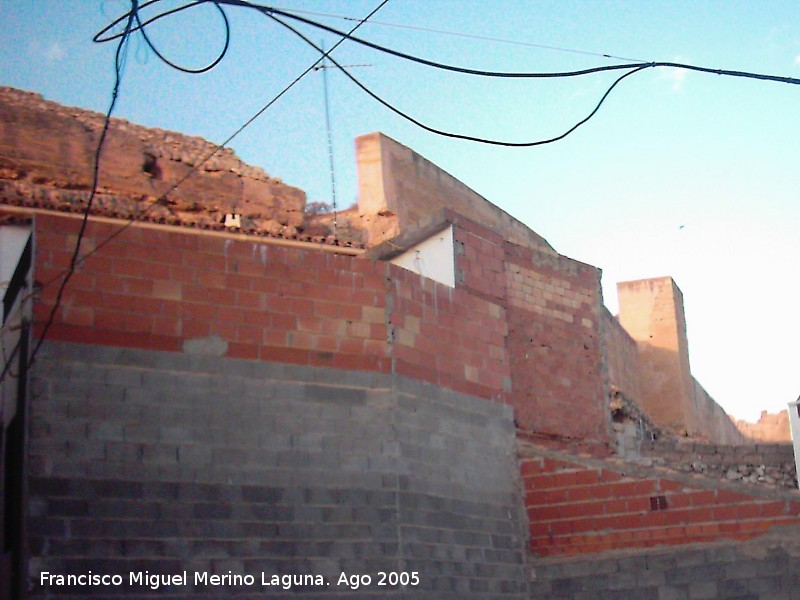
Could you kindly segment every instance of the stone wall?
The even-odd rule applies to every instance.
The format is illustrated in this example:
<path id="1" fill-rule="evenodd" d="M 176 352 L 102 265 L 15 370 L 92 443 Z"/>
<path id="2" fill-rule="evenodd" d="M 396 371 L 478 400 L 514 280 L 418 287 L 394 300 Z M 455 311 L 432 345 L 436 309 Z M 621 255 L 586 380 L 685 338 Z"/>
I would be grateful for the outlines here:
<path id="1" fill-rule="evenodd" d="M 504 598 L 526 598 L 525 517 L 521 509 L 513 423 L 508 407 L 401 377 L 258 361 L 52 342 L 37 363 L 33 383 L 30 493 L 31 571 L 35 597 L 84 598 L 88 589 L 41 585 L 41 574 L 124 574 L 126 584 L 88 590 L 109 597 L 147 597 L 153 590 L 129 583 L 128 573 L 175 574 L 189 571 L 189 583 L 164 587 L 170 598 L 234 596 L 268 598 L 301 597 Z M 261 572 L 267 575 L 322 575 L 330 585 L 287 589 L 260 586 Z M 193 573 L 256 575 L 256 585 L 211 587 L 192 584 Z M 377 587 L 378 572 L 418 572 L 420 585 Z M 357 591 L 336 584 L 341 573 L 372 576 L 373 584 Z"/>
<path id="2" fill-rule="evenodd" d="M 783 442 L 788 443 L 792 441 L 788 410 L 784 410 L 777 413 L 772 414 L 766 411 L 762 411 L 759 420 L 755 423 L 739 420 L 734 421 L 736 426 L 746 438 L 763 443 L 779 443 Z"/>
<path id="3" fill-rule="evenodd" d="M 619 322 L 638 346 L 638 355 L 634 361 L 624 353 L 619 339 L 607 336 L 610 352 L 609 367 L 624 384 L 631 388 L 629 371 L 637 371 L 638 377 L 639 396 L 622 388 L 647 414 L 658 425 L 684 436 L 695 437 L 722 444 L 746 443 L 746 439 L 724 411 L 695 379 L 691 372 L 682 292 L 669 276 L 621 283 L 617 285 L 620 307 Z"/>
<path id="4" fill-rule="evenodd" d="M 746 437 L 727 413 L 708 393 L 696 379 L 692 376 L 693 390 L 693 400 L 694 406 L 693 411 L 696 419 L 698 436 L 721 445 L 737 445 L 750 443 L 750 439 Z"/>
<path id="5" fill-rule="evenodd" d="M 407 231 L 441 209 L 449 209 L 483 225 L 514 244 L 552 254 L 557 254 L 547 241 L 529 228 L 446 172 L 411 149 L 378 132 L 361 136 L 356 140 L 359 186 L 359 213 L 370 244 L 374 245 Z"/>
<path id="6" fill-rule="evenodd" d="M 693 385 L 690 369 L 682 294 L 670 277 L 619 283 L 617 287 L 620 307 L 619 321 L 639 346 L 639 360 L 642 372 L 641 384 L 642 398 L 633 398 L 657 424 L 679 432 L 697 433 L 699 425 L 692 411 Z"/>
<path id="7" fill-rule="evenodd" d="M 729 446 L 660 439 L 643 444 L 640 452 L 655 464 L 663 465 L 685 472 L 701 473 L 720 480 L 739 481 L 762 486 L 797 489 L 797 475 L 793 449 L 791 443 L 775 444 L 753 444 Z"/>
<path id="8" fill-rule="evenodd" d="M 642 397 L 641 384 L 641 373 L 638 358 L 638 347 L 636 342 L 609 311 L 604 306 L 602 312 L 603 336 L 605 353 L 609 379 L 610 384 L 629 398 L 637 399 Z"/>
<path id="9" fill-rule="evenodd" d="M 226 213 L 235 212 L 243 216 L 243 228 L 275 234 L 288 227 L 294 230 L 303 224 L 304 193 L 268 176 L 262 169 L 245 164 L 229 149 L 223 149 L 204 162 L 217 146 L 200 138 L 153 128 L 147 128 L 114 118 L 102 152 L 98 194 L 94 207 L 97 214 L 142 217 L 147 210 L 147 218 L 185 224 L 204 225 L 220 222 Z M 104 119 L 104 115 L 47 101 L 42 96 L 0 86 L 0 194 L 6 203 L 53 208 L 57 210 L 83 210 L 91 188 L 94 157 Z M 157 202 L 163 194 L 167 194 L 165 201 Z"/>

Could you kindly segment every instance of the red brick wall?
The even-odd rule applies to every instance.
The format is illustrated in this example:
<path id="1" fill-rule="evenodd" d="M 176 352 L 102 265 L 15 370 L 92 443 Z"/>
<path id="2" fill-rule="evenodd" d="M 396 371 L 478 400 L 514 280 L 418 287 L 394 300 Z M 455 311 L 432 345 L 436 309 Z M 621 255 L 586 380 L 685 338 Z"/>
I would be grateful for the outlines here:
<path id="1" fill-rule="evenodd" d="M 750 539 L 775 526 L 785 524 L 800 524 L 800 501 L 764 498 L 741 491 L 689 485 L 661 475 L 652 477 L 627 475 L 616 470 L 545 458 L 526 458 L 522 463 L 526 505 L 529 517 L 531 551 L 538 556 L 592 553 L 615 549 L 707 542 L 723 539 Z"/>
<path id="2" fill-rule="evenodd" d="M 234 240 L 200 233 L 138 227 L 132 227 L 88 259 L 70 281 L 50 336 L 55 339 L 179 352 L 185 340 L 217 336 L 228 342 L 227 356 L 302 364 L 399 373 L 483 397 L 498 397 L 508 383 L 508 361 L 505 348 L 505 310 L 472 294 L 466 289 L 452 289 L 390 264 L 306 248 L 276 246 L 256 240 Z M 37 241 L 36 279 L 44 283 L 56 278 L 68 266 L 79 225 L 78 219 L 40 214 L 36 219 Z M 92 221 L 82 247 L 88 251 L 118 230 L 120 225 Z M 57 290 L 58 279 L 46 286 L 34 309 L 39 324 L 47 318 Z"/>
<path id="3" fill-rule="evenodd" d="M 599 269 L 561 256 L 553 256 L 507 243 L 505 265 L 508 295 L 509 348 L 514 393 L 511 400 L 518 412 L 520 423 L 527 429 L 542 433 L 605 441 L 609 434 L 606 375 L 602 354 L 600 318 L 601 300 Z"/>
<path id="4" fill-rule="evenodd" d="M 449 215 L 454 222 L 458 282 L 455 290 L 388 263 L 326 252 L 313 247 L 282 247 L 255 239 L 238 240 L 196 232 L 133 226 L 86 261 L 69 285 L 51 335 L 56 339 L 176 351 L 188 340 L 216 336 L 228 342 L 227 356 L 397 373 L 513 405 L 522 429 L 603 443 L 609 439 L 605 370 L 602 358 L 599 273 L 594 267 L 506 242 L 498 234 L 456 215 Z M 37 279 L 48 282 L 67 266 L 79 224 L 78 219 L 41 214 L 37 218 L 38 253 Z M 117 231 L 119 224 L 91 222 L 83 246 L 89 250 Z M 57 285 L 49 284 L 36 308 L 37 320 L 44 320 L 54 299 Z"/>

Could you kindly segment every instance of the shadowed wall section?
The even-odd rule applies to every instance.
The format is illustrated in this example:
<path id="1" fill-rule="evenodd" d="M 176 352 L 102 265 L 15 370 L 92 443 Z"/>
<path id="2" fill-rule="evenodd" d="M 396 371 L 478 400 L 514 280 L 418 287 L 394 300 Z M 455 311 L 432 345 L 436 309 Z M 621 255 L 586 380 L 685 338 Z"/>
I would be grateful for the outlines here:
<path id="1" fill-rule="evenodd" d="M 320 574 L 331 584 L 323 589 L 295 589 L 319 597 L 353 597 L 354 591 L 334 585 L 341 572 L 376 575 L 380 571 L 418 571 L 420 586 L 361 589 L 388 598 L 525 598 L 525 518 L 520 497 L 513 422 L 506 406 L 396 376 L 244 360 L 52 342 L 42 359 L 34 385 L 31 481 L 31 571 L 34 582 L 42 571 L 62 573 L 179 573 L 184 570 L 222 574 Z M 223 596 L 283 598 L 285 589 L 189 586 L 167 587 L 171 598 Z M 72 598 L 65 588 L 37 586 L 35 597 Z M 127 585 L 99 590 L 105 598 L 149 591 Z"/>

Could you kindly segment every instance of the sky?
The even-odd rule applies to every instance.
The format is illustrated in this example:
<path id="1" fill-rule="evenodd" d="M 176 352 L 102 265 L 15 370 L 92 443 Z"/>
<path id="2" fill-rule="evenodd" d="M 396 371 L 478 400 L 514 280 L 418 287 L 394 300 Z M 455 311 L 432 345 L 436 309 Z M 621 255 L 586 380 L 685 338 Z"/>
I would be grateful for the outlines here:
<path id="1" fill-rule="evenodd" d="M 418 152 L 546 238 L 561 254 L 602 268 L 604 301 L 613 314 L 617 309 L 616 282 L 671 275 L 684 294 L 692 373 L 729 414 L 754 421 L 763 409 L 776 413 L 800 395 L 800 86 L 659 67 L 631 75 L 617 86 L 594 117 L 562 141 L 531 148 L 503 148 L 433 135 L 387 110 L 334 69 L 327 72 L 338 207 L 347 207 L 357 201 L 354 138 L 378 130 Z M 356 33 L 370 41 L 439 62 L 486 70 L 554 72 L 638 61 L 663 61 L 800 78 L 800 23 L 796 1 L 514 0 L 390 0 Z M 318 54 L 288 30 L 250 9 L 229 6 L 230 47 L 218 65 L 206 74 L 185 74 L 164 65 L 138 36 L 130 41 L 115 115 L 140 124 L 183 132 L 221 143 L 317 59 Z M 332 55 L 344 65 L 357 65 L 350 72 L 388 102 L 432 127 L 469 135 L 519 142 L 553 138 L 588 116 L 619 72 L 550 80 L 499 80 L 444 73 L 345 42 Z M 47 99 L 100 112 L 108 110 L 113 83 L 115 43 L 95 44 L 92 36 L 129 8 L 124 0 L 3 0 L 0 4 L 0 83 L 43 94 Z M 229 144 L 242 159 L 307 192 L 309 201 L 332 201 L 322 77 L 318 70 L 304 77 Z M 154 44 L 172 61 L 195 69 L 212 62 L 225 44 L 224 20 L 210 3 L 161 20 L 147 30 Z M 337 17 L 363 18 L 378 5 L 378 0 L 273 0 L 274 8 L 298 11 L 338 29 L 350 29 L 356 22 Z M 330 49 L 339 39 L 333 35 L 302 25 L 303 33 Z M 182 3 L 164 0 L 159 11 Z"/>

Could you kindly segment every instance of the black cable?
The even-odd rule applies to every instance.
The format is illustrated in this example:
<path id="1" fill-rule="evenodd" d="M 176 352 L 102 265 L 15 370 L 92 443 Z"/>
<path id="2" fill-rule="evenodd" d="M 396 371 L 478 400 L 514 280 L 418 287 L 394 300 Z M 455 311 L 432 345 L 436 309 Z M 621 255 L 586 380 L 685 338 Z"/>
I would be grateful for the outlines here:
<path id="1" fill-rule="evenodd" d="M 558 136 L 551 138 L 529 142 L 512 142 L 482 138 L 467 135 L 444 131 L 425 124 L 389 103 L 370 90 L 334 59 L 331 56 L 327 58 L 352 81 L 366 93 L 394 113 L 423 129 L 429 132 L 446 137 L 506 147 L 532 147 L 552 143 L 563 139 L 587 122 L 597 113 L 603 103 L 615 87 L 624 79 L 629 76 L 648 68 L 648 65 L 626 65 L 629 71 L 616 79 L 603 95 L 593 110 L 586 117 Z M 266 13 L 268 17 L 290 30 L 319 52 L 324 51 L 307 37 L 292 26 L 270 13 Z"/>
<path id="2" fill-rule="evenodd" d="M 128 222 L 81 257 L 77 257 L 91 206 L 97 187 L 98 164 L 100 151 L 109 123 L 110 115 L 116 100 L 120 76 L 118 67 L 112 102 L 107 115 L 100 141 L 95 157 L 95 180 L 76 247 L 70 266 L 61 284 L 56 301 L 42 335 L 31 357 L 31 364 L 36 353 L 43 342 L 47 331 L 50 327 L 61 301 L 64 289 L 75 268 L 124 232 L 153 207 L 167 199 L 168 194 L 175 190 L 195 172 L 259 117 L 320 63 L 355 31 L 390 0 L 383 1 L 338 41 L 331 49 L 327 51 L 274 97 L 223 142 L 215 147 L 213 151 L 193 166 L 191 170 L 175 183 L 144 211 L 135 215 Z M 134 7 L 130 12 L 115 21 L 95 36 L 95 41 L 102 42 L 120 38 L 118 50 L 128 38 L 127 36 L 162 16 L 160 15 L 135 27 L 131 25 L 134 20 L 139 22 L 136 16 L 138 9 L 160 2 L 162 0 L 152 0 L 136 8 L 136 0 L 131 0 Z M 126 32 L 104 38 L 100 36 L 123 21 L 127 17 Z M 190 5 L 179 7 L 163 14 L 172 14 L 193 6 L 205 3 L 212 0 L 198 0 Z M 62 275 L 61 273 L 43 284 L 43 288 L 57 280 Z"/>
<path id="3" fill-rule="evenodd" d="M 631 62 L 646 62 L 641 59 L 637 59 L 610 54 L 577 49 L 502 38 L 425 27 L 381 21 L 371 20 L 369 25 L 376 25 L 448 36 L 458 37 L 476 40 L 534 48 L 573 54 L 598 57 Z M 357 20 L 346 15 L 287 8 L 286 12 L 290 14 L 303 14 L 341 19 L 347 21 Z"/>
<path id="4" fill-rule="evenodd" d="M 61 304 L 65 288 L 75 271 L 79 261 L 78 257 L 94 199 L 96 195 L 99 183 L 99 171 L 100 159 L 105 140 L 109 129 L 111 116 L 117 101 L 122 78 L 122 72 L 125 60 L 125 52 L 130 33 L 138 7 L 138 0 L 131 0 L 132 9 L 128 16 L 125 31 L 121 37 L 115 53 L 115 78 L 111 102 L 107 111 L 94 156 L 92 186 L 74 250 L 71 258 L 69 267 L 59 288 L 53 306 L 37 343 L 30 355 L 28 365 L 32 366 L 39 351 L 46 338 L 48 332 L 53 323 L 57 312 Z"/>
<path id="5" fill-rule="evenodd" d="M 162 0 L 151 0 L 118 18 L 94 36 L 93 41 L 99 43 L 111 41 L 119 38 L 125 34 L 119 33 L 104 37 L 105 34 L 133 15 L 137 25 L 128 31 L 128 35 L 136 32 L 140 32 L 146 44 L 162 62 L 181 72 L 189 74 L 201 74 L 211 70 L 219 64 L 228 52 L 231 36 L 230 24 L 227 15 L 218 0 L 197 0 L 191 3 L 164 12 L 142 23 L 139 14 L 141 10 Z M 181 66 L 168 59 L 165 55 L 158 50 L 146 33 L 146 26 L 162 18 L 207 3 L 211 3 L 216 7 L 222 17 L 225 28 L 225 40 L 223 48 L 212 62 L 204 67 L 196 69 Z"/>
<path id="6" fill-rule="evenodd" d="M 515 78 L 558 78 L 573 77 L 608 71 L 642 68 L 668 67 L 727 76 L 757 79 L 799 85 L 800 79 L 742 71 L 703 67 L 682 63 L 659 61 L 630 62 L 629 64 L 616 64 L 571 71 L 555 72 L 500 72 L 474 69 L 441 63 L 405 53 L 353 36 L 349 33 L 280 9 L 243 0 L 213 0 L 221 4 L 250 8 L 260 12 L 280 15 L 346 38 L 364 46 L 407 60 L 435 68 L 466 74 L 488 77 Z M 155 16 L 141 25 L 145 26 L 166 16 L 212 0 L 196 0 L 191 3 Z M 96 41 L 107 41 L 119 36 L 118 35 Z M 162 0 L 152 0 L 144 6 L 156 3 Z M 119 19 L 114 23 L 119 23 Z"/>

